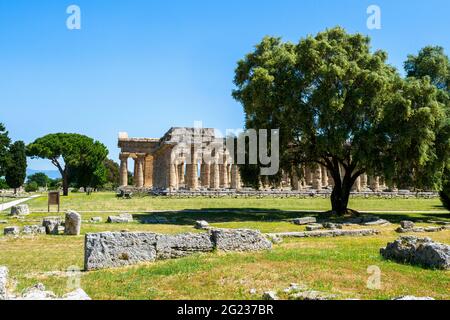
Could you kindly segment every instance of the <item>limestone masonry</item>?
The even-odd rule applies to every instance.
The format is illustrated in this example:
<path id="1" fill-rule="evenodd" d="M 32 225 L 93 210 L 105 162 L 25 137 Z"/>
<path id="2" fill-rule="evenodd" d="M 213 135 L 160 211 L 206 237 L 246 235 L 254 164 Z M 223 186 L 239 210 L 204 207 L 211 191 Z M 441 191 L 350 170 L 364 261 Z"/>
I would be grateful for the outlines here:
<path id="1" fill-rule="evenodd" d="M 155 260 L 176 258 L 199 252 L 210 252 L 214 250 L 231 251 L 248 251 L 267 250 L 272 248 L 272 244 L 263 234 L 256 230 L 238 229 L 231 230 L 225 229 L 214 229 L 204 233 L 188 233 L 173 235 L 169 235 L 144 232 L 112 232 L 94 233 L 86 234 L 85 241 L 85 270 L 93 270 L 130 265 L 142 262 L 150 262 Z"/>
<path id="2" fill-rule="evenodd" d="M 185 191 L 228 190 L 239 191 L 242 187 L 238 164 L 233 163 L 231 155 L 235 150 L 228 150 L 223 138 L 215 137 L 215 130 L 211 128 L 172 128 L 161 138 L 130 138 L 127 133 L 119 133 L 118 146 L 121 150 L 120 157 L 120 185 L 122 189 L 129 187 L 144 190 L 165 190 L 171 192 Z M 311 190 L 325 190 L 333 187 L 333 180 L 329 171 L 323 166 L 310 167 L 306 166 L 299 168 L 302 173 L 302 178 L 297 175 L 298 169 L 291 172 L 283 172 L 283 181 L 284 187 L 289 187 L 292 191 Z M 353 192 L 380 192 L 387 188 L 382 177 L 371 177 L 363 174 L 356 181 L 353 188 Z M 128 186 L 128 158 L 134 159 L 134 186 Z M 271 188 L 268 182 L 262 181 L 263 188 Z"/>

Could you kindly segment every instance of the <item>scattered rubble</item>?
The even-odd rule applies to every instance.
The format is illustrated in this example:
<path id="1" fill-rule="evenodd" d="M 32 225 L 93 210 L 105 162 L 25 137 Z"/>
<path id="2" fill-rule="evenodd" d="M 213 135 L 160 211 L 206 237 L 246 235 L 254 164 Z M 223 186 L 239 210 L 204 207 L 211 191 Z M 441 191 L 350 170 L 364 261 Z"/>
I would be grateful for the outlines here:
<path id="1" fill-rule="evenodd" d="M 450 269 L 450 246 L 445 244 L 435 242 L 428 238 L 419 238 L 412 236 L 403 236 L 391 243 L 388 243 L 386 247 L 380 249 L 380 253 L 384 258 L 396 261 L 402 263 L 409 263 L 429 268 L 440 269 Z"/>

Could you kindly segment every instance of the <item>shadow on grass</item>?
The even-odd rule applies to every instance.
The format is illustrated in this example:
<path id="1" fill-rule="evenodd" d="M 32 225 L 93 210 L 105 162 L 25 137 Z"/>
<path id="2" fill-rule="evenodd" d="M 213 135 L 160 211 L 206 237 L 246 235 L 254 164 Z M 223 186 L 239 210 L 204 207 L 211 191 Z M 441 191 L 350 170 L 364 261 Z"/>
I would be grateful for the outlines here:
<path id="1" fill-rule="evenodd" d="M 276 209 L 244 208 L 224 208 L 210 209 L 204 208 L 202 209 L 188 209 L 177 211 L 163 211 L 134 215 L 134 219 L 143 224 L 172 223 L 179 225 L 192 225 L 198 220 L 205 220 L 211 223 L 242 222 L 275 222 L 288 221 L 297 218 L 307 216 L 314 216 L 321 220 L 325 220 L 338 222 L 342 222 L 345 218 L 334 216 L 330 216 L 327 212 L 307 211 L 287 211 Z M 409 215 L 405 213 L 384 213 L 374 214 L 393 223 L 398 223 L 403 220 L 408 220 L 416 222 L 428 220 L 446 220 L 450 221 L 450 213 L 443 212 L 442 214 L 434 213 L 428 213 Z"/>

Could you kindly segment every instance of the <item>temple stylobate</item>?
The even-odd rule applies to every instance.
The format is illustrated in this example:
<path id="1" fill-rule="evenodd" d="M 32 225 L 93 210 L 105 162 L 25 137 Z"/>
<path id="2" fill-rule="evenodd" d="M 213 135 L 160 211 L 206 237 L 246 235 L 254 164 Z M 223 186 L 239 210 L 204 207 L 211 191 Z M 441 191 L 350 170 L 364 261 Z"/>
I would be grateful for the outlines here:
<path id="1" fill-rule="evenodd" d="M 161 138 L 130 138 L 127 133 L 119 133 L 118 145 L 121 150 L 120 157 L 120 187 L 128 187 L 128 164 L 130 157 L 134 162 L 133 188 L 153 190 L 168 190 L 172 191 L 181 190 L 220 190 L 225 189 L 238 190 L 242 188 L 238 164 L 234 163 L 230 154 L 235 154 L 226 148 L 224 138 L 215 137 L 215 130 L 211 128 L 172 128 Z M 323 166 L 317 165 L 313 167 L 306 166 L 299 168 L 301 174 L 297 175 L 298 169 L 291 172 L 284 172 L 280 187 L 289 189 L 293 191 L 312 190 L 330 191 L 334 183 L 329 171 Z M 386 187 L 382 178 L 378 177 L 369 177 L 363 173 L 356 181 L 353 187 L 353 192 L 364 192 L 369 191 L 376 192 L 383 191 Z M 264 189 L 275 188 L 262 177 L 261 184 Z"/>

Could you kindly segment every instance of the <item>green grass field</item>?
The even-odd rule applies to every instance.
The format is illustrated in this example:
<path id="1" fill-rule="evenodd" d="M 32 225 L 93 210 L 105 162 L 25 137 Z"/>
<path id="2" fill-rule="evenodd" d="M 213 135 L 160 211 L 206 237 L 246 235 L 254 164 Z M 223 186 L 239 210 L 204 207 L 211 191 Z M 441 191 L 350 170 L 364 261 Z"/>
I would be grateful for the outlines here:
<path id="1" fill-rule="evenodd" d="M 290 239 L 274 246 L 273 251 L 253 253 L 211 253 L 123 268 L 81 273 L 81 287 L 94 299 L 259 299 L 263 291 L 273 290 L 281 291 L 293 282 L 305 284 L 309 288 L 336 294 L 339 298 L 386 299 L 402 295 L 431 296 L 437 299 L 450 299 L 450 271 L 430 270 L 383 260 L 379 254 L 379 249 L 399 236 L 393 230 L 398 226 L 394 224 L 390 226 L 378 227 L 382 233 L 377 236 L 354 238 L 349 237 L 316 239 Z M 63 271 L 72 266 L 83 267 L 84 233 L 119 230 L 135 230 L 165 233 L 199 232 L 192 227 L 195 220 L 204 219 L 216 227 L 239 228 L 252 228 L 267 232 L 296 231 L 305 229 L 284 220 L 305 215 L 316 215 L 329 209 L 329 199 L 217 198 L 199 198 L 181 199 L 142 197 L 126 200 L 116 199 L 112 193 L 100 193 L 89 196 L 76 193 L 62 199 L 62 216 L 65 209 L 79 210 L 85 220 L 93 216 L 101 216 L 105 222 L 109 212 L 132 212 L 136 222 L 118 225 L 83 223 L 81 236 L 75 237 L 42 235 L 33 237 L 7 238 L 0 235 L 0 265 L 8 266 L 18 292 L 40 281 L 58 294 L 66 293 L 71 280 Z M 376 215 L 396 223 L 403 219 L 411 219 L 422 225 L 429 225 L 428 220 L 450 220 L 450 213 L 442 208 L 439 199 L 356 199 L 351 200 L 351 207 L 360 211 L 377 211 Z M 24 222 L 10 218 L 5 211 L 0 214 L 0 220 L 8 220 L 8 225 L 38 224 L 43 217 L 58 213 L 47 213 L 47 200 L 45 196 L 27 202 L 32 212 Z M 366 285 L 368 278 L 367 267 L 377 265 L 381 270 L 381 290 L 369 290 Z M 437 241 L 450 244 L 450 229 L 436 233 L 416 234 L 420 236 L 428 236 Z M 144 221 L 154 216 L 164 216 L 169 220 L 169 224 L 148 224 Z M 249 293 L 251 288 L 257 289 L 256 296 Z"/>

